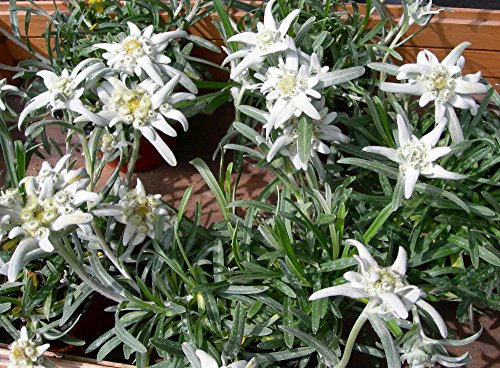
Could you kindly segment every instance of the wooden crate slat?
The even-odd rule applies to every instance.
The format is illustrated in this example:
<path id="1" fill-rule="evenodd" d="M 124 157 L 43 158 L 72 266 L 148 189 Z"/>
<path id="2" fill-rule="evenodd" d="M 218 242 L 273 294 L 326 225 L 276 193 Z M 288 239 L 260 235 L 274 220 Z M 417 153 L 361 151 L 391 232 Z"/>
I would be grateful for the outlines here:
<path id="1" fill-rule="evenodd" d="M 414 38 L 408 41 L 404 46 L 437 47 L 448 47 L 452 48 L 465 41 L 472 42 L 470 49 L 490 51 L 500 51 L 500 21 L 493 20 L 472 22 L 468 20 L 456 19 L 440 19 L 435 17 L 430 27 L 421 32 Z M 413 27 L 413 32 L 418 28 Z"/>
<path id="2" fill-rule="evenodd" d="M 56 354 L 51 352 L 43 354 L 53 363 L 58 367 L 63 368 L 101 368 L 105 367 L 110 368 L 134 368 L 134 366 L 126 364 L 103 361 L 104 362 L 98 362 L 92 359 L 82 358 Z M 0 368 L 7 368 L 9 361 L 9 352 L 8 347 L 4 344 L 0 344 L 3 346 L 0 350 Z"/>

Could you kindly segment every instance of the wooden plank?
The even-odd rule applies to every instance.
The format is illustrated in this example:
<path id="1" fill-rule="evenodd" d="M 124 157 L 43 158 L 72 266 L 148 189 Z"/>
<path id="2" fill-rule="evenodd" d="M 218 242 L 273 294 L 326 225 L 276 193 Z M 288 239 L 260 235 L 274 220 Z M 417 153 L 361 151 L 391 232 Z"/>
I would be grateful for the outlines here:
<path id="1" fill-rule="evenodd" d="M 101 368 L 105 367 L 124 368 L 134 368 L 134 366 L 120 363 L 108 362 L 104 361 L 102 362 L 98 362 L 92 359 L 83 358 L 57 354 L 50 352 L 43 354 L 53 363 L 58 367 L 63 368 Z M 7 368 L 9 361 L 9 352 L 8 348 L 5 344 L 1 344 L 3 348 L 0 348 L 0 368 Z"/>
<path id="2" fill-rule="evenodd" d="M 16 62 L 12 56 L 10 52 L 5 52 L 8 51 L 5 39 L 1 40 L 0 38 L 0 63 L 10 66 L 12 66 L 16 64 Z M 15 73 L 7 70 L 4 70 L 0 68 L 0 78 L 7 78 L 9 79 L 9 83 L 12 82 L 12 78 L 14 74 Z"/>
<path id="3" fill-rule="evenodd" d="M 440 57 L 444 56 L 451 48 L 467 39 L 474 42 L 465 53 L 467 59 L 466 68 L 467 73 L 482 70 L 484 77 L 494 77 L 500 78 L 500 67 L 497 62 L 500 54 L 492 51 L 500 51 L 500 11 L 489 11 L 477 9 L 454 9 L 454 12 L 442 12 L 433 18 L 431 27 L 422 32 L 400 49 L 401 54 L 409 60 L 413 60 L 420 49 L 428 48 Z M 215 41 L 217 44 L 221 44 L 221 37 L 212 22 L 216 14 L 202 20 L 189 30 L 193 34 Z M 30 30 L 30 35 L 41 35 L 45 30 L 46 18 L 33 15 Z M 14 60 L 18 61 L 30 56 L 28 52 L 8 41 L 6 45 Z M 10 27 L 8 3 L 0 3 L 0 26 L 6 28 Z M 30 38 L 34 49 L 45 55 L 45 40 L 36 37 Z M 55 8 L 51 1 L 39 1 L 39 6 L 49 13 Z M 391 14 L 397 16 L 401 14 L 401 6 L 390 5 L 388 8 Z M 231 9 L 229 14 L 235 19 L 239 18 L 245 13 L 240 10 Z M 56 6 L 61 9 L 68 10 L 67 5 L 62 1 L 56 1 Z M 212 60 L 222 59 L 223 55 L 210 55 Z M 18 2 L 18 6 L 28 6 L 28 2 Z M 257 5 L 262 1 L 245 1 Z M 359 5 L 362 12 L 366 9 L 365 5 Z M 370 24 L 376 23 L 378 19 L 374 18 Z M 21 15 L 20 22 L 24 21 Z"/>
<path id="4" fill-rule="evenodd" d="M 406 44 L 409 46 L 432 47 L 448 47 L 453 48 L 458 44 L 465 41 L 473 42 L 472 49 L 483 50 L 495 50 L 500 51 L 500 11 L 494 10 L 454 8 L 452 11 L 443 11 L 433 17 L 428 28 L 421 32 Z M 387 7 L 390 14 L 394 17 L 397 22 L 403 13 L 401 6 L 395 5 L 388 5 Z M 373 15 L 367 27 L 371 27 L 378 23 L 381 17 Z M 406 36 L 408 36 L 420 28 L 419 26 L 412 26 Z M 367 5 L 359 4 L 361 14 L 365 14 Z M 352 7 L 348 6 L 345 8 L 352 14 Z"/>

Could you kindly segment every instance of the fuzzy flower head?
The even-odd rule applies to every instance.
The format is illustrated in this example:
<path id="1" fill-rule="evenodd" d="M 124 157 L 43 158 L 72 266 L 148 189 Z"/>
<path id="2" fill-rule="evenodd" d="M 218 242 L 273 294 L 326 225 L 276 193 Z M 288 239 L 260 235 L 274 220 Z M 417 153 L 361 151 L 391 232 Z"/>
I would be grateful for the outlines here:
<path id="1" fill-rule="evenodd" d="M 17 87 L 7 84 L 7 79 L 5 78 L 1 80 L 0 81 L 0 110 L 4 111 L 6 110 L 6 106 L 3 100 L 3 96 L 7 94 L 17 94 L 23 96 L 24 96 L 24 93 L 17 88 Z"/>
<path id="2" fill-rule="evenodd" d="M 38 191 L 42 188 L 46 181 L 50 180 L 53 186 L 60 189 L 65 189 L 76 192 L 76 191 L 84 189 L 90 181 L 85 168 L 72 169 L 70 170 L 66 168 L 71 158 L 71 154 L 64 155 L 53 167 L 48 161 L 43 161 L 36 177 L 28 177 L 36 181 L 36 190 Z M 22 183 L 29 179 L 27 178 L 20 181 Z"/>
<path id="3" fill-rule="evenodd" d="M 9 233 L 15 225 L 11 221 L 12 217 L 16 218 L 18 213 L 22 210 L 23 206 L 22 198 L 20 192 L 18 188 L 10 188 L 6 190 L 0 190 L 0 212 L 4 212 L 0 216 L 0 241 L 2 241 L 5 235 Z"/>
<path id="4" fill-rule="evenodd" d="M 311 295 L 310 300 L 314 300 L 330 296 L 343 295 L 354 298 L 367 298 L 377 303 L 371 312 L 391 318 L 408 318 L 408 311 L 420 297 L 422 293 L 417 287 L 408 284 L 405 279 L 407 259 L 406 251 L 400 246 L 398 256 L 392 267 L 380 267 L 364 245 L 357 241 L 349 239 L 347 243 L 357 248 L 359 255 L 354 256 L 359 265 L 359 272 L 350 271 L 345 273 L 344 277 L 349 283 L 328 288 L 318 291 Z"/>
<path id="5" fill-rule="evenodd" d="M 429 22 L 433 15 L 439 14 L 441 9 L 436 10 L 432 10 L 433 5 L 431 0 L 409 0 L 401 2 L 405 8 L 409 16 L 409 26 L 415 23 L 421 26 L 425 25 Z"/>
<path id="6" fill-rule="evenodd" d="M 40 248 L 46 252 L 52 252 L 54 247 L 50 240 L 50 236 L 68 227 L 75 225 L 79 226 L 83 231 L 88 233 L 88 224 L 92 219 L 92 215 L 78 208 L 85 202 L 95 203 L 99 201 L 99 195 L 83 189 L 88 181 L 85 170 L 60 170 L 54 174 L 54 169 L 50 170 L 51 166 L 47 163 L 42 165 L 47 171 L 43 177 L 26 177 L 20 184 L 25 184 L 26 200 L 22 201 L 19 195 L 14 192 L 10 196 L 11 207 L 0 205 L 0 217 L 8 216 L 9 221 L 5 224 L 1 224 L 2 230 L 5 226 L 9 228 L 9 239 L 22 238 L 16 248 L 9 262 L 8 278 L 11 282 L 15 280 L 22 265 L 24 257 L 30 252 Z M 55 168 L 61 168 L 60 161 L 67 161 L 66 156 L 61 159 Z M 67 175 L 60 176 L 61 172 Z"/>
<path id="7" fill-rule="evenodd" d="M 129 190 L 122 185 L 119 189 L 119 195 L 120 199 L 118 204 L 102 205 L 93 211 L 94 215 L 99 216 L 114 216 L 117 221 L 126 225 L 124 230 L 123 241 L 124 245 L 136 245 L 144 241 L 146 237 L 154 237 L 155 231 L 163 232 L 171 226 L 172 219 L 170 218 L 168 208 L 162 203 L 160 194 L 152 195 L 148 195 L 141 180 L 137 178 L 137 184 L 135 189 Z M 163 227 L 159 230 L 157 226 Z"/>
<path id="8" fill-rule="evenodd" d="M 117 129 L 116 131 L 112 132 L 107 130 L 101 135 L 100 140 L 100 150 L 103 155 L 103 160 L 108 161 L 110 157 L 114 155 L 117 151 L 126 146 L 127 146 L 127 142 L 121 141 L 120 138 L 120 134 L 122 133 L 121 129 Z"/>
<path id="9" fill-rule="evenodd" d="M 460 356 L 456 357 L 449 356 L 445 346 L 446 340 L 434 340 L 427 337 L 420 328 L 405 341 L 401 348 L 401 362 L 406 362 L 410 368 L 431 368 L 439 364 L 444 367 L 460 367 L 470 362 L 470 357 L 468 353 L 465 353 Z M 463 343 L 459 343 L 460 345 L 464 345 Z"/>
<path id="10" fill-rule="evenodd" d="M 314 88 L 317 88 L 320 80 L 309 62 L 300 56 L 300 55 L 294 47 L 286 52 L 286 61 L 281 58 L 277 67 L 270 67 L 265 76 L 257 75 L 263 82 L 260 89 L 262 93 L 266 95 L 267 104 L 270 112 L 269 120 L 266 126 L 266 135 L 268 136 L 272 129 L 281 127 L 287 121 L 294 116 L 299 117 L 302 113 L 315 120 L 321 120 L 320 112 L 312 104 L 311 99 L 321 99 L 321 94 Z"/>
<path id="11" fill-rule="evenodd" d="M 270 0 L 266 6 L 265 10 L 264 21 L 257 24 L 257 33 L 251 32 L 245 32 L 234 35 L 227 40 L 229 42 L 237 42 L 246 44 L 247 48 L 237 51 L 229 56 L 224 60 L 223 64 L 241 57 L 243 59 L 232 68 L 230 78 L 234 80 L 243 72 L 252 66 L 257 65 L 263 62 L 267 56 L 285 51 L 290 47 L 286 39 L 286 35 L 292 23 L 301 11 L 295 8 L 278 26 L 272 14 L 272 9 L 276 0 Z"/>
<path id="12" fill-rule="evenodd" d="M 9 363 L 8 368 L 44 368 L 40 363 L 41 358 L 50 345 L 49 344 L 39 345 L 36 341 L 29 339 L 27 329 L 23 326 L 20 332 L 20 338 L 12 343 L 10 347 Z"/>
<path id="13" fill-rule="evenodd" d="M 486 93 L 487 89 L 486 85 L 480 83 L 481 73 L 462 75 L 462 70 L 465 60 L 461 54 L 470 43 L 464 42 L 454 49 L 440 62 L 434 54 L 427 50 L 419 52 L 417 59 L 417 63 L 400 66 L 397 79 L 409 81 L 403 84 L 393 83 L 382 83 L 381 89 L 388 92 L 403 93 L 420 96 L 419 105 L 423 107 L 433 100 L 435 107 L 436 122 L 440 122 L 446 116 L 448 120 L 451 137 L 455 143 L 463 141 L 463 132 L 454 108 L 469 110 L 474 116 L 477 112 L 477 105 L 471 95 Z"/>
<path id="14" fill-rule="evenodd" d="M 435 147 L 446 125 L 445 119 L 431 131 L 420 139 L 411 134 L 408 124 L 402 116 L 398 114 L 397 118 L 399 147 L 395 149 L 385 147 L 373 146 L 363 147 L 364 151 L 380 154 L 399 164 L 400 172 L 404 177 L 405 183 L 404 188 L 405 198 L 409 199 L 412 195 L 419 176 L 422 175 L 429 178 L 439 178 L 455 180 L 464 179 L 465 176 L 448 171 L 439 165 L 435 164 L 434 161 L 450 153 L 451 147 Z"/>
<path id="15" fill-rule="evenodd" d="M 299 118 L 294 118 L 288 122 L 286 126 L 272 144 L 267 156 L 267 161 L 271 162 L 275 156 L 279 153 L 290 158 L 293 164 L 297 170 L 307 170 L 310 160 L 317 158 L 317 153 L 326 154 L 330 153 L 330 148 L 326 143 L 338 142 L 345 143 L 349 142 L 349 138 L 341 132 L 339 128 L 332 124 L 338 114 L 334 112 L 329 112 L 325 105 L 324 98 L 313 105 L 318 109 L 321 119 L 309 121 L 312 127 L 311 148 L 309 156 L 304 161 L 300 156 L 298 152 L 299 128 Z"/>
<path id="16" fill-rule="evenodd" d="M 150 79 L 144 81 L 129 88 L 125 83 L 114 77 L 109 78 L 98 90 L 98 94 L 104 104 L 103 111 L 98 114 L 107 119 L 111 127 L 119 123 L 129 125 L 140 131 L 143 136 L 151 142 L 166 161 L 172 166 L 176 165 L 176 159 L 169 147 L 165 144 L 156 130 L 174 138 L 177 134 L 176 130 L 168 123 L 166 119 L 178 121 L 186 131 L 188 127 L 188 121 L 182 112 L 172 106 L 181 101 L 194 99 L 195 95 L 183 92 L 173 93 L 174 89 L 181 77 L 177 76 L 161 87 Z"/>
<path id="17" fill-rule="evenodd" d="M 105 125 L 106 122 L 87 108 L 80 99 L 85 91 L 86 85 L 86 81 L 105 68 L 104 64 L 96 59 L 86 59 L 80 63 L 70 72 L 65 68 L 60 75 L 48 70 L 39 71 L 37 75 L 42 78 L 47 91 L 40 94 L 33 98 L 20 114 L 18 125 L 20 127 L 29 114 L 39 109 L 49 106 L 53 112 L 59 110 L 65 109 L 77 113 L 87 120 L 98 125 Z"/>
<path id="18" fill-rule="evenodd" d="M 431 315 L 443 337 L 447 336 L 447 329 L 441 316 L 433 307 L 420 298 L 425 294 L 418 287 L 411 285 L 406 281 L 407 259 L 407 252 L 400 246 L 395 263 L 389 267 L 383 267 L 379 265 L 363 244 L 355 240 L 349 239 L 347 243 L 357 248 L 359 255 L 354 256 L 359 265 L 359 272 L 347 271 L 344 276 L 348 283 L 331 287 L 317 291 L 311 295 L 310 300 L 315 300 L 327 297 L 343 295 L 354 299 L 367 298 L 373 304 L 369 313 L 374 313 L 386 319 L 400 318 L 404 319 L 408 318 L 408 312 L 415 304 Z"/>
<path id="19" fill-rule="evenodd" d="M 187 35 L 185 31 L 179 30 L 171 31 L 157 34 L 153 34 L 153 24 L 141 31 L 134 23 L 127 22 L 128 28 L 128 35 L 121 42 L 115 43 L 102 43 L 94 45 L 95 47 L 106 50 L 102 57 L 107 60 L 108 66 L 125 72 L 129 74 L 134 74 L 140 77 L 143 72 L 150 78 L 160 85 L 164 84 L 163 80 L 160 74 L 162 69 L 172 61 L 163 53 L 170 41 L 176 38 L 183 37 Z"/>

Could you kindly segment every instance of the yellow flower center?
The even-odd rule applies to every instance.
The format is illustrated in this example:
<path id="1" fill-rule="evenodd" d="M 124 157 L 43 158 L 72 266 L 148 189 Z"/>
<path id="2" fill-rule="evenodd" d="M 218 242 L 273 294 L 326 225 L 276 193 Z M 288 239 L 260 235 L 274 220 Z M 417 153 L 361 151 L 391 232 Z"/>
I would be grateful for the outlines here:
<path id="1" fill-rule="evenodd" d="M 123 48 L 129 53 L 133 53 L 142 47 L 141 43 L 136 39 L 134 38 L 127 40 L 123 43 Z"/>
<path id="2" fill-rule="evenodd" d="M 287 74 L 278 82 L 277 87 L 284 95 L 289 95 L 294 94 L 297 84 L 297 80 L 294 74 Z"/>
<path id="3" fill-rule="evenodd" d="M 143 217 L 147 215 L 150 211 L 147 205 L 141 205 L 137 207 L 136 212 L 139 215 Z"/>
<path id="4" fill-rule="evenodd" d="M 272 32 L 267 30 L 265 30 L 258 35 L 258 39 L 260 42 L 261 43 L 265 44 L 269 43 L 273 40 L 274 36 Z"/>
<path id="5" fill-rule="evenodd" d="M 104 10 L 104 6 L 100 5 L 97 5 L 92 8 L 97 12 L 102 13 Z M 101 3 L 103 0 L 88 0 L 88 4 L 90 5 L 97 4 Z"/>
<path id="6" fill-rule="evenodd" d="M 139 108 L 141 100 L 139 96 L 137 96 L 131 99 L 131 100 L 127 102 L 127 108 L 132 112 L 133 112 Z"/>
<path id="7" fill-rule="evenodd" d="M 437 90 L 441 90 L 445 88 L 447 85 L 447 79 L 441 76 L 434 81 L 435 86 Z"/>

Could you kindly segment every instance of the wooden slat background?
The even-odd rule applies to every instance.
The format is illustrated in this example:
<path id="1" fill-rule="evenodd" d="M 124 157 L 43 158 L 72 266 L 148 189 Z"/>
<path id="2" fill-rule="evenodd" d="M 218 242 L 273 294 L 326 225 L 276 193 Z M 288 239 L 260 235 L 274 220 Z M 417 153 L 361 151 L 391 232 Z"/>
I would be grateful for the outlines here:
<path id="1" fill-rule="evenodd" d="M 101 368 L 105 367 L 110 368 L 134 368 L 134 366 L 118 363 L 108 362 L 104 361 L 99 363 L 94 360 L 84 358 L 67 356 L 59 355 L 48 351 L 45 355 L 48 359 L 58 367 L 63 368 Z M 1 343 L 0 350 L 0 368 L 8 367 L 9 362 L 9 351 L 7 346 Z"/>
<path id="2" fill-rule="evenodd" d="M 444 56 L 455 46 L 465 40 L 473 43 L 463 54 L 466 58 L 465 73 L 472 73 L 481 70 L 484 77 L 488 78 L 493 85 L 500 84 L 500 11 L 495 11 L 475 9 L 454 9 L 453 12 L 442 12 L 433 18 L 431 26 L 419 34 L 399 50 L 407 62 L 415 60 L 416 55 L 420 49 L 427 48 L 440 57 Z M 18 61 L 29 57 L 29 53 L 3 37 L 0 41 L 0 62 L 11 65 Z M 45 40 L 39 37 L 45 30 L 46 18 L 32 14 L 29 32 L 30 41 L 36 50 L 45 55 L 46 48 Z M 194 25 L 190 32 L 214 41 L 218 44 L 222 44 L 221 38 L 213 24 L 210 17 Z M 10 25 L 8 3 L 0 3 L 0 26 L 6 29 L 10 29 Z M 53 9 L 53 1 L 39 1 L 40 7 L 50 13 Z M 391 13 L 397 16 L 401 14 L 401 6 L 390 5 L 388 7 Z M 20 16 L 20 32 L 24 37 L 24 16 Z M 64 1 L 56 1 L 57 6 L 61 9 L 68 9 Z M 237 18 L 241 16 L 243 12 L 231 10 L 231 16 Z M 209 55 L 215 61 L 220 61 L 225 55 Z M 19 6 L 29 6 L 29 3 L 18 1 Z M 258 5 L 262 1 L 246 1 Z M 374 17 L 370 24 L 375 24 L 378 20 Z M 225 79 L 226 75 L 221 75 L 217 77 Z M 360 5 L 360 9 L 364 10 L 364 5 Z"/>

